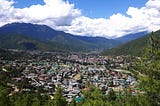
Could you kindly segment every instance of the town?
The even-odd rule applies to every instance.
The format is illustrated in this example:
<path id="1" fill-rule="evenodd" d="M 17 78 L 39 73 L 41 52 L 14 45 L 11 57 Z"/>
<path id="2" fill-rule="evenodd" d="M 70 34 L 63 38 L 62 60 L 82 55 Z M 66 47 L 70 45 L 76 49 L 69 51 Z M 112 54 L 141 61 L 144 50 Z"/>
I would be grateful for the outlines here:
<path id="1" fill-rule="evenodd" d="M 56 90 L 56 87 L 60 86 L 63 90 L 63 95 L 69 103 L 74 98 L 84 97 L 81 93 L 81 92 L 88 89 L 88 85 L 93 85 L 97 87 L 102 91 L 104 95 L 107 95 L 110 90 L 113 90 L 117 92 L 123 91 L 126 88 L 131 88 L 131 91 L 133 94 L 138 91 L 136 91 L 136 85 L 138 81 L 130 71 L 127 71 L 127 67 L 132 63 L 129 61 L 127 61 L 126 56 L 119 56 L 115 57 L 101 56 L 95 53 L 88 54 L 86 53 L 68 53 L 46 52 L 30 51 L 26 51 L 29 55 L 29 57 L 25 58 L 21 58 L 13 60 L 5 60 L 2 56 L 0 59 L 0 65 L 2 68 L 2 70 L 7 72 L 9 68 L 7 67 L 12 67 L 21 68 L 21 71 L 17 74 L 19 75 L 11 75 L 12 82 L 8 84 L 12 85 L 13 91 L 9 94 L 11 95 L 14 93 L 25 91 L 26 92 L 39 92 L 44 93 L 48 95 L 53 99 L 54 98 L 54 94 Z M 10 50 L 15 53 L 21 52 L 23 51 Z M 20 84 L 21 84 L 21 89 L 16 86 Z"/>

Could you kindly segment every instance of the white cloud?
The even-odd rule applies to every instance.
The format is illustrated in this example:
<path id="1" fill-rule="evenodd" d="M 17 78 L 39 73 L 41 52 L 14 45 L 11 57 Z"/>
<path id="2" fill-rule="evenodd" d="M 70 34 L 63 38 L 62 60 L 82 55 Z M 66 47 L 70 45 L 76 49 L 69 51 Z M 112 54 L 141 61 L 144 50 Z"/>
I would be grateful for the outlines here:
<path id="1" fill-rule="evenodd" d="M 87 17 L 80 17 L 75 20 L 73 20 L 72 25 L 66 28 L 67 30 L 68 28 L 68 32 L 81 34 L 82 35 L 103 36 L 109 38 L 119 37 L 127 34 L 140 32 L 145 31 L 149 31 L 147 32 L 159 30 L 160 28 L 160 1 L 158 0 L 149 0 L 144 7 L 139 8 L 133 7 L 129 7 L 126 13 L 127 15 L 128 16 L 119 13 L 115 14 L 114 14 L 108 19 L 103 19 L 105 18 L 99 19 L 91 19 Z"/>
<path id="2" fill-rule="evenodd" d="M 146 3 L 146 7 L 149 8 L 155 8 L 159 10 L 160 10 L 160 1 L 158 0 L 150 0 Z"/>
<path id="3" fill-rule="evenodd" d="M 107 19 L 105 18 L 97 18 L 93 19 L 88 17 L 83 16 L 83 15 L 80 10 L 75 8 L 74 4 L 70 4 L 68 1 L 58 0 L 44 0 L 45 5 L 39 5 L 39 4 L 24 8 L 16 8 L 13 6 L 14 2 L 13 0 L 0 0 L 0 26 L 1 26 L 7 23 L 16 22 L 27 22 L 39 24 L 44 24 L 56 29 L 68 32 L 73 34 L 80 35 L 97 36 L 101 36 L 109 38 L 119 37 L 127 34 L 140 32 L 143 31 L 155 31 L 159 29 L 160 29 L 160 1 L 158 0 L 148 0 L 148 2 L 143 7 L 139 8 L 133 7 L 129 7 L 127 11 L 126 10 L 126 15 L 119 13 L 114 14 Z"/>
<path id="4" fill-rule="evenodd" d="M 0 0 L 0 26 L 5 24 L 10 21 L 7 21 L 11 18 L 13 13 L 14 7 L 12 6 L 14 2 L 12 1 Z"/>
<path id="5" fill-rule="evenodd" d="M 77 9 L 74 8 L 74 4 L 70 4 L 67 0 L 66 2 L 62 0 L 44 0 L 45 5 L 41 5 L 37 4 L 38 5 L 32 5 L 32 6 L 20 9 L 21 8 L 15 8 L 12 6 L 14 2 L 13 1 L 1 0 L 0 1 L 0 7 L 1 11 L 0 11 L 4 16 L 1 17 L 6 17 L 6 15 L 10 16 L 9 18 L 11 19 L 7 20 L 9 19 L 1 19 L 2 22 L 6 22 L 4 21 L 11 22 L 17 21 L 20 22 L 27 22 L 41 24 L 46 24 L 53 27 L 60 26 L 58 25 L 63 26 L 70 25 L 73 19 L 81 15 L 81 11 Z M 10 12 L 11 10 L 12 8 L 12 12 Z"/>

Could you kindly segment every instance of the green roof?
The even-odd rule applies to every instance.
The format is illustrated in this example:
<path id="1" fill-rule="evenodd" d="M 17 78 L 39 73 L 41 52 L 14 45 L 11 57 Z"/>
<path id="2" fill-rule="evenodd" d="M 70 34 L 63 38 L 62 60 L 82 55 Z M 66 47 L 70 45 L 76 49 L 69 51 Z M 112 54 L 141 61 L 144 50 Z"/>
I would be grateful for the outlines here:
<path id="1" fill-rule="evenodd" d="M 75 98 L 75 101 L 78 102 L 82 102 L 83 100 L 83 98 L 82 97 L 79 97 Z"/>

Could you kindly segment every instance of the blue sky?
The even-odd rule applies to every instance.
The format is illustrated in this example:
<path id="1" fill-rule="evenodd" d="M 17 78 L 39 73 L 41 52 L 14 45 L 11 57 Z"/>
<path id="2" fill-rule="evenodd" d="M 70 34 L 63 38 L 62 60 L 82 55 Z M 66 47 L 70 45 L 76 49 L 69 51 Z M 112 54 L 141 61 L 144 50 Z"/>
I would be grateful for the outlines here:
<path id="1" fill-rule="evenodd" d="M 141 7 L 145 5 L 143 4 L 145 4 L 147 0 L 120 0 L 122 1 L 118 0 L 69 0 L 74 3 L 75 3 L 76 7 L 77 7 L 81 9 L 82 9 L 83 13 L 89 17 L 94 18 L 103 18 L 101 17 L 107 18 L 113 14 L 118 13 L 124 13 L 125 15 L 126 10 L 131 6 L 140 8 Z"/>
<path id="2" fill-rule="evenodd" d="M 160 0 L 67 0 L 12 0 L 0 0 L 0 27 L 8 23 L 19 22 L 38 24 L 46 25 L 56 30 L 59 30 L 76 35 L 89 36 L 99 36 L 109 38 L 115 38 L 123 36 L 128 34 L 132 34 L 145 31 L 152 32 L 150 31 L 155 31 L 160 29 Z"/>
<path id="3" fill-rule="evenodd" d="M 39 4 L 44 5 L 44 4 L 43 0 L 14 0 L 15 2 L 14 6 L 18 8 L 22 8 L 29 7 L 29 6 Z"/>
<path id="4" fill-rule="evenodd" d="M 81 10 L 82 10 L 83 15 L 84 15 L 91 18 L 108 18 L 112 15 L 118 13 L 120 13 L 125 14 L 125 13 L 129 7 L 135 7 L 139 8 L 143 6 L 144 6 L 147 1 L 148 0 L 122 0 L 124 1 L 116 0 L 93 0 L 95 1 L 91 0 L 68 0 L 69 2 L 74 4 L 75 6 L 75 8 L 77 8 Z M 17 2 L 13 5 L 16 7 L 22 8 L 31 6 L 32 5 L 39 4 L 44 5 L 44 4 L 43 0 L 14 0 Z"/>

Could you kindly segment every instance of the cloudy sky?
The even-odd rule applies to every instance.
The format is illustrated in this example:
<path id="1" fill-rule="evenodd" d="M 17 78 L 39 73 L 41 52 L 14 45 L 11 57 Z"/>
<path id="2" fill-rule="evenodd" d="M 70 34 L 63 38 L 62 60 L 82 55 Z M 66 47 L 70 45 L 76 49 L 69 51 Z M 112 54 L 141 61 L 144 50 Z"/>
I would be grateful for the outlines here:
<path id="1" fill-rule="evenodd" d="M 149 31 L 147 32 L 154 31 L 160 29 L 160 0 L 93 0 L 38 0 L 0 0 L 0 27 L 8 23 L 17 22 L 21 22 L 47 25 L 57 30 L 61 30 L 71 34 L 87 36 L 102 36 L 108 38 L 113 38 L 123 36 L 127 34 L 135 33 L 145 31 Z"/>

